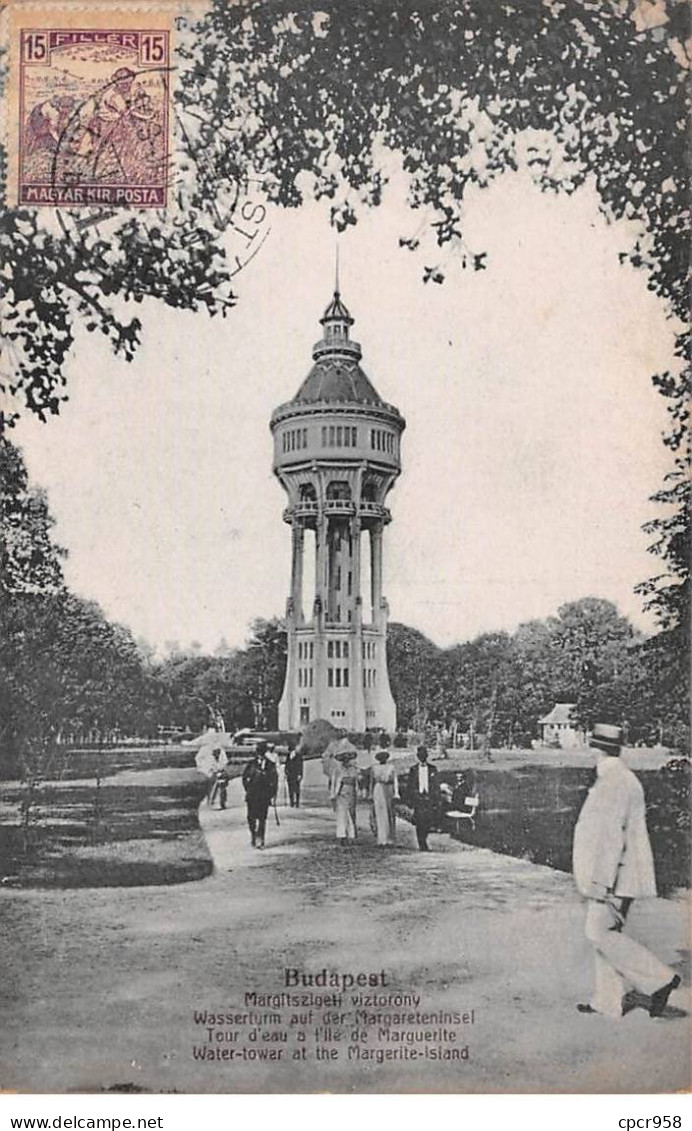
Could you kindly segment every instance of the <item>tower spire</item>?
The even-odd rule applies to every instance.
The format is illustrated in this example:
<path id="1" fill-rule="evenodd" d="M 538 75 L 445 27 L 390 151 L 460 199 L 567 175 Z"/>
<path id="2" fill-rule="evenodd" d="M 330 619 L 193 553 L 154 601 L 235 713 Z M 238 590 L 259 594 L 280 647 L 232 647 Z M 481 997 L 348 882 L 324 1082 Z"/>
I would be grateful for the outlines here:
<path id="1" fill-rule="evenodd" d="M 340 296 L 339 261 L 339 243 L 337 238 L 335 249 L 335 295 Z"/>

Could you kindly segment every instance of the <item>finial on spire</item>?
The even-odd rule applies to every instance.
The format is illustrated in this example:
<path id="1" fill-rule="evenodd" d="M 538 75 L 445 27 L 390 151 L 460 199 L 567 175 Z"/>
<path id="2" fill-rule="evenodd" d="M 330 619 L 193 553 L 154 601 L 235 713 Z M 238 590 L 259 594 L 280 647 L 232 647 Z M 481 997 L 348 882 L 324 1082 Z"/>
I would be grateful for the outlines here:
<path id="1" fill-rule="evenodd" d="M 340 295 L 339 266 L 339 243 L 337 238 L 335 249 L 335 295 Z"/>

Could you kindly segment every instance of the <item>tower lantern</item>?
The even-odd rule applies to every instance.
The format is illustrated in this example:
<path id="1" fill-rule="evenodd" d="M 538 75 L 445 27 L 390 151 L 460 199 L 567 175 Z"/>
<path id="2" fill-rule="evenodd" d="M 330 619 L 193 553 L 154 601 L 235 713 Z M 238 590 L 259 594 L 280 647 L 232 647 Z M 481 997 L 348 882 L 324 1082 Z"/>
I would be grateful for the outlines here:
<path id="1" fill-rule="evenodd" d="M 284 518 L 293 531 L 290 592 L 287 602 L 288 659 L 285 685 L 279 708 L 279 727 L 296 731 L 312 719 L 325 718 L 338 727 L 361 731 L 371 728 L 396 729 L 396 712 L 387 674 L 386 643 L 388 607 L 382 591 L 384 527 L 392 520 L 385 500 L 400 471 L 400 439 L 406 423 L 397 408 L 382 401 L 360 364 L 362 350 L 349 334 L 354 321 L 341 298 L 338 287 L 320 321 L 324 334 L 312 349 L 313 366 L 293 399 L 274 410 L 270 425 L 274 442 L 274 471 L 288 495 Z M 306 566 L 315 571 L 312 599 L 306 602 Z"/>

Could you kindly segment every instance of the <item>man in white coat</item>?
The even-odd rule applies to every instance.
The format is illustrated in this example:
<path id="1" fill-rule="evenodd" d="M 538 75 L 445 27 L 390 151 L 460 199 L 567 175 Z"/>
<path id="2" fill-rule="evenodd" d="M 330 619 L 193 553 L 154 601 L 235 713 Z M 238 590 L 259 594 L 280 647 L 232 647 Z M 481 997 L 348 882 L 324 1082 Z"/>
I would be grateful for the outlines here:
<path id="1" fill-rule="evenodd" d="M 580 1012 L 603 1014 L 610 1017 L 622 1017 L 622 999 L 627 983 L 651 998 L 649 1016 L 660 1017 L 664 1011 L 670 994 L 680 983 L 680 978 L 643 946 L 624 933 L 623 928 L 633 899 L 656 897 L 653 857 L 646 825 L 644 792 L 636 776 L 620 759 L 622 732 L 618 726 L 596 724 L 589 744 L 597 750 L 597 777 L 586 798 L 576 825 L 573 846 L 573 869 L 577 888 L 587 901 L 585 933 L 595 952 L 595 988 L 590 1003 L 577 1005 Z"/>

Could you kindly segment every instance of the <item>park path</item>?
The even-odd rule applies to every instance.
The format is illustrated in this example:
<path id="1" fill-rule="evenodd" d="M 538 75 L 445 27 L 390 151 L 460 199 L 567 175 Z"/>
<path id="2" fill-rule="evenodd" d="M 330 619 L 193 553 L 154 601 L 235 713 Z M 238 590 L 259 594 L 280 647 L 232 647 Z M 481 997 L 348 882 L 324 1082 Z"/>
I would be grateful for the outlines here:
<path id="1" fill-rule="evenodd" d="M 413 829 L 401 821 L 396 849 L 378 849 L 367 827 L 366 808 L 359 809 L 359 845 L 348 849 L 335 844 L 333 819 L 319 762 L 307 767 L 303 808 L 291 811 L 279 797 L 279 827 L 270 812 L 265 851 L 250 848 L 239 781 L 231 783 L 228 810 L 200 809 L 200 819 L 216 868 L 208 880 L 171 887 L 57 892 L 0 892 L 7 933 L 16 955 L 5 984 L 11 1000 L 3 1036 L 7 1066 L 2 1087 L 60 1092 L 128 1086 L 156 1091 L 207 1092 L 262 1091 L 667 1091 L 689 1087 L 690 1039 L 688 989 L 677 991 L 663 1020 L 652 1022 L 642 1008 L 633 1008 L 620 1023 L 577 1014 L 574 1003 L 589 996 L 591 956 L 583 935 L 583 910 L 568 875 L 433 835 L 429 855 L 416 852 Z M 245 993 L 274 994 L 284 990 L 284 969 L 387 973 L 386 993 L 420 995 L 419 1011 L 474 1015 L 459 1031 L 470 1055 L 462 1062 L 352 1060 L 343 1041 L 335 1061 L 295 1060 L 288 1054 L 274 1063 L 195 1059 L 193 1050 L 206 1044 L 206 1026 L 196 1017 L 247 1010 Z M 688 932 L 684 903 L 658 899 L 640 904 L 632 914 L 631 930 L 684 973 Z M 308 1025 L 324 1021 L 319 1009 Z M 354 1019 L 345 1020 L 346 1042 Z"/>
<path id="2" fill-rule="evenodd" d="M 569 876 L 542 866 L 471 847 L 443 835 L 431 835 L 431 854 L 417 852 L 413 827 L 399 820 L 397 849 L 378 849 L 368 827 L 367 807 L 359 807 L 359 844 L 348 849 L 334 843 L 334 817 L 326 802 L 326 786 L 319 762 L 307 763 L 301 810 L 279 805 L 279 827 L 270 810 L 265 851 L 250 846 L 239 779 L 230 784 L 228 812 L 201 807 L 201 822 L 219 878 L 245 871 L 248 883 L 275 899 L 278 920 L 250 932 L 267 957 L 266 989 L 281 989 L 280 969 L 271 965 L 278 938 L 285 941 L 286 963 L 311 971 L 325 965 L 331 970 L 390 970 L 398 991 L 419 990 L 422 1009 L 474 1012 L 474 1026 L 463 1033 L 469 1044 L 469 1062 L 448 1067 L 386 1065 L 318 1065 L 306 1086 L 347 1087 L 400 1087 L 519 1090 L 533 1086 L 548 1090 L 641 1090 L 684 1086 L 688 1079 L 689 1030 L 681 992 L 673 997 L 666 1020 L 654 1024 L 642 1008 L 635 1008 L 618 1024 L 577 1014 L 575 1002 L 588 999 L 592 956 L 583 936 L 583 909 Z M 658 900 L 639 905 L 632 919 L 632 929 L 671 962 L 683 962 L 686 933 L 684 904 Z M 294 903 L 282 922 L 280 899 Z M 263 1079 L 266 1086 L 275 1086 L 276 1071 Z"/>

